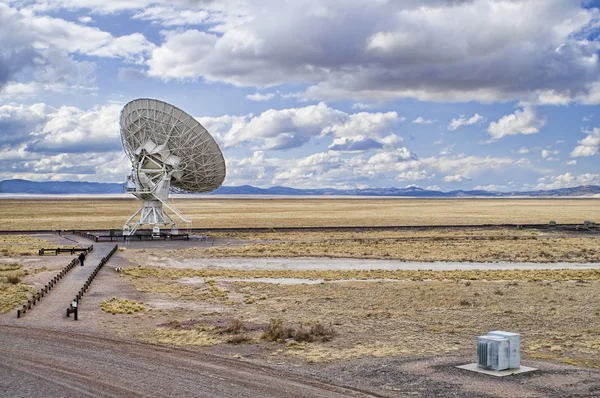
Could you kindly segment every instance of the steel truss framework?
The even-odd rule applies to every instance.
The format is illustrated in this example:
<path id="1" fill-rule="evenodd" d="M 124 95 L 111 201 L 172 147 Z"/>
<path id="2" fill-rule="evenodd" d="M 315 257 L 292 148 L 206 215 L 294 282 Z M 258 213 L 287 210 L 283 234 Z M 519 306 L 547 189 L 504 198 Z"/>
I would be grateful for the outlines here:
<path id="1" fill-rule="evenodd" d="M 152 225 L 155 231 L 160 229 L 160 225 L 168 225 L 176 229 L 175 221 L 162 209 L 163 204 L 185 222 L 190 223 L 168 200 L 169 192 L 172 187 L 181 192 L 210 192 L 221 185 L 226 175 L 226 166 L 221 150 L 213 138 L 199 122 L 183 111 L 162 101 L 151 99 L 138 99 L 127 103 L 121 112 L 120 122 L 121 128 L 121 137 L 124 149 L 133 164 L 128 191 L 143 201 L 141 208 L 125 223 L 124 233 L 134 233 L 141 225 Z M 139 222 L 132 222 L 139 213 L 141 216 Z"/>

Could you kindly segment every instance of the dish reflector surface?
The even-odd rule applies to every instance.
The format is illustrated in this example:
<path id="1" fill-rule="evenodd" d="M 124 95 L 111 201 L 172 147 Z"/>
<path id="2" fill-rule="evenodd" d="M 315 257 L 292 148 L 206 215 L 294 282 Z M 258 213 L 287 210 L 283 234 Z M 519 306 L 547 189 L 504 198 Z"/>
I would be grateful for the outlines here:
<path id="1" fill-rule="evenodd" d="M 210 192 L 222 185 L 226 175 L 226 167 L 223 155 L 217 143 L 207 130 L 195 119 L 180 109 L 163 101 L 152 99 L 136 99 L 125 105 L 120 116 L 121 137 L 124 149 L 134 166 L 139 162 L 139 156 L 142 152 L 154 156 L 164 164 L 176 169 L 172 175 L 171 186 L 186 192 Z"/>

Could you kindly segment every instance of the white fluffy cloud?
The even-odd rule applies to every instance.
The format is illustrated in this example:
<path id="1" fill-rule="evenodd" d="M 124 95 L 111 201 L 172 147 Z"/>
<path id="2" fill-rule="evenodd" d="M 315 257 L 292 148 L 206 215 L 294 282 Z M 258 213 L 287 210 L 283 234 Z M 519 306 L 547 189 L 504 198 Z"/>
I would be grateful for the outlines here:
<path id="1" fill-rule="evenodd" d="M 328 150 L 337 151 L 353 152 L 369 150 L 374 149 L 379 149 L 383 147 L 382 143 L 361 135 L 354 137 L 343 137 L 334 139 L 333 143 L 329 146 Z"/>
<path id="2" fill-rule="evenodd" d="M 541 152 L 542 159 L 543 158 L 549 160 L 557 160 L 553 156 L 557 155 L 561 152 L 557 150 L 551 150 L 543 149 Z"/>
<path id="3" fill-rule="evenodd" d="M 587 157 L 596 155 L 598 153 L 600 145 L 600 128 L 595 128 L 584 132 L 588 135 L 582 140 L 578 141 L 579 145 L 575 147 L 570 156 L 573 157 Z"/>
<path id="4" fill-rule="evenodd" d="M 28 106 L 20 105 L 0 105 L 0 179 L 19 178 L 38 180 L 66 180 L 123 181 L 131 165 L 120 146 L 118 120 L 121 104 L 109 104 L 86 110 L 66 106 L 55 108 L 42 103 Z"/>
<path id="5" fill-rule="evenodd" d="M 251 180 L 253 185 L 266 186 L 280 185 L 298 187 L 335 187 L 341 184 L 353 187 L 364 185 L 394 186 L 390 181 L 414 181 L 433 180 L 440 172 L 444 177 L 440 179 L 449 183 L 469 181 L 483 174 L 491 172 L 502 172 L 508 170 L 526 170 L 537 172 L 528 161 L 505 158 L 481 157 L 432 157 L 420 159 L 406 147 L 393 149 L 387 148 L 377 150 L 375 154 L 367 155 L 363 152 L 354 153 L 335 151 L 320 152 L 304 157 L 286 159 L 268 156 L 264 151 L 256 151 L 252 156 L 243 159 L 235 158 L 228 159 L 228 175 L 226 183 L 231 185 L 244 184 Z"/>
<path id="6" fill-rule="evenodd" d="M 150 51 L 155 46 L 141 34 L 137 33 L 116 37 L 111 34 L 96 27 L 82 25 L 62 19 L 45 16 L 40 16 L 25 11 L 16 14 L 19 21 L 36 39 L 35 45 L 37 48 L 56 47 L 68 53 L 79 53 L 93 56 L 121 58 L 132 60 L 141 60 L 140 56 Z"/>
<path id="7" fill-rule="evenodd" d="M 120 58 L 129 61 L 142 61 L 147 53 L 155 46 L 141 34 L 137 33 L 117 37 L 97 28 L 84 25 L 91 20 L 85 19 L 80 24 L 53 17 L 39 15 L 28 9 L 19 10 L 0 3 L 0 47 L 6 51 L 0 51 L 0 97 L 20 97 L 32 95 L 41 91 L 69 92 L 75 90 L 92 90 L 95 83 L 95 65 L 88 61 L 75 60 L 72 55 L 77 54 L 96 57 Z"/>
<path id="8" fill-rule="evenodd" d="M 466 176 L 460 174 L 456 174 L 454 175 L 450 175 L 443 177 L 443 181 L 446 182 L 450 183 L 453 182 L 462 182 L 466 180 L 470 180 L 470 178 Z"/>
<path id="9" fill-rule="evenodd" d="M 473 101 L 485 102 L 521 100 L 526 103 L 565 104 L 574 101 L 590 104 L 600 103 L 599 41 L 593 33 L 600 25 L 600 11 L 569 0 L 551 0 L 542 2 L 481 0 L 474 1 L 414 0 L 398 2 L 358 0 L 337 1 L 333 0 L 296 2 L 233 0 L 209 1 L 151 0 L 104 1 L 98 0 L 29 0 L 22 12 L 42 43 L 46 37 L 65 52 L 146 61 L 149 75 L 163 79 L 200 79 L 230 83 L 239 86 L 263 87 L 289 83 L 308 84 L 308 88 L 298 95 L 312 100 L 345 99 L 353 98 L 358 101 L 380 101 L 408 97 L 428 101 Z M 117 37 L 85 24 L 90 20 L 80 20 L 82 25 L 38 14 L 60 10 L 82 11 L 89 15 L 128 12 L 133 18 L 151 22 L 167 28 L 158 48 L 138 34 Z"/>
<path id="10" fill-rule="evenodd" d="M 337 150 L 358 150 L 359 146 L 368 149 L 397 143 L 401 140 L 392 134 L 395 125 L 403 120 L 396 112 L 378 113 L 359 112 L 354 114 L 350 114 L 334 109 L 323 103 L 299 108 L 291 108 L 279 110 L 271 109 L 265 111 L 259 115 L 208 117 L 198 119 L 210 130 L 223 137 L 224 147 L 233 147 L 243 144 L 257 142 L 262 144 L 264 149 L 288 149 L 301 146 L 314 137 L 321 137 L 332 135 L 336 138 L 346 138 L 346 140 L 336 140 L 333 145 Z"/>
<path id="11" fill-rule="evenodd" d="M 246 98 L 252 101 L 258 102 L 267 101 L 271 99 L 276 95 L 272 93 L 258 93 L 257 91 L 257 93 L 246 95 Z"/>
<path id="12" fill-rule="evenodd" d="M 421 116 L 419 116 L 410 123 L 417 124 L 431 124 L 435 121 L 434 120 L 428 119 L 426 119 Z"/>
<path id="13" fill-rule="evenodd" d="M 24 145 L 28 152 L 43 153 L 107 152 L 120 149 L 118 116 L 121 108 L 121 104 L 111 104 L 95 107 L 86 111 L 73 107 L 64 106 L 59 108 L 54 108 L 42 103 L 29 106 L 17 105 L 6 105 L 0 106 L 0 144 L 8 145 L 13 148 Z"/>
<path id="14" fill-rule="evenodd" d="M 535 188 L 544 190 L 551 189 L 557 189 L 577 186 L 582 185 L 600 185 L 600 174 L 587 173 L 576 176 L 569 172 L 556 176 L 546 176 L 539 179 L 538 184 Z"/>
<path id="15" fill-rule="evenodd" d="M 537 134 L 541 128 L 546 124 L 546 117 L 538 115 L 534 107 L 526 106 L 521 110 L 517 110 L 512 114 L 503 116 L 496 122 L 491 122 L 487 130 L 493 140 L 496 140 L 506 136 L 522 134 L 524 135 Z"/>
<path id="16" fill-rule="evenodd" d="M 136 12 L 133 16 L 134 19 L 147 20 L 167 27 L 189 25 L 198 25 L 207 21 L 210 15 L 208 11 L 206 10 L 179 9 L 172 6 L 152 6 Z"/>
<path id="17" fill-rule="evenodd" d="M 494 102 L 518 99 L 541 103 L 567 103 L 574 100 L 590 103 L 600 101 L 598 58 L 599 43 L 590 33 L 600 25 L 599 11 L 568 0 L 554 0 L 541 2 L 487 0 L 452 2 L 437 0 L 390 2 L 375 2 L 364 0 L 349 0 L 344 2 L 332 1 L 312 2 L 244 2 L 243 11 L 236 11 L 239 18 L 219 35 L 194 30 L 169 32 L 148 63 L 151 75 L 165 79 L 203 79 L 226 82 L 240 86 L 269 86 L 287 82 L 310 83 L 303 95 L 311 99 L 335 99 L 380 100 L 410 97 L 421 100 Z M 205 10 L 209 3 L 199 3 L 197 11 Z M 155 13 L 147 16 L 161 22 L 161 17 Z M 164 54 L 179 54 L 175 61 Z"/>
<path id="18" fill-rule="evenodd" d="M 471 117 L 467 119 L 464 115 L 460 115 L 459 118 L 453 118 L 448 126 L 448 130 L 455 130 L 462 126 L 468 125 L 472 125 L 485 122 L 485 118 L 477 113 Z"/>
<path id="19" fill-rule="evenodd" d="M 118 104 L 111 104 L 103 106 L 98 106 L 86 111 L 73 107 L 64 106 L 49 114 L 45 125 L 32 134 L 32 139 L 28 145 L 28 149 L 35 152 L 44 152 L 48 153 L 57 152 L 65 153 L 94 152 L 106 152 L 120 149 L 118 118 L 122 105 Z"/>

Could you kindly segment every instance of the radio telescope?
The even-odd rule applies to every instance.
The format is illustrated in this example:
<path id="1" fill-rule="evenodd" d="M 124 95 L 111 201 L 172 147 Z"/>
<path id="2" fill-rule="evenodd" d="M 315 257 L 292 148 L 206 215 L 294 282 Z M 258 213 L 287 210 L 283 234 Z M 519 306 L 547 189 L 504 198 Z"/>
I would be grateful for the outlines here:
<path id="1" fill-rule="evenodd" d="M 175 221 L 163 209 L 163 205 L 189 226 L 190 221 L 168 201 L 171 188 L 179 192 L 198 193 L 213 191 L 222 185 L 226 175 L 226 167 L 223 155 L 216 141 L 199 122 L 185 112 L 170 104 L 154 99 L 136 99 L 124 105 L 120 117 L 120 128 L 123 147 L 132 162 L 132 174 L 128 176 L 127 191 L 136 196 L 142 203 L 141 208 L 127 220 L 123 229 L 123 235 L 132 235 L 143 225 L 153 226 L 153 235 L 160 234 L 160 226 L 170 226 L 173 234 L 178 231 Z M 132 221 L 140 214 L 139 222 Z"/>

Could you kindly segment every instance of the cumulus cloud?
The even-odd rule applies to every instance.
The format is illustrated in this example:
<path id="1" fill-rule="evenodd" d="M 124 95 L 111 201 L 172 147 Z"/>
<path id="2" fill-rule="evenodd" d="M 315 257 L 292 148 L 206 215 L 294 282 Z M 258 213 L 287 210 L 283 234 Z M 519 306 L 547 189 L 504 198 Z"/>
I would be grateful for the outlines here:
<path id="1" fill-rule="evenodd" d="M 370 138 L 359 135 L 355 137 L 346 137 L 336 138 L 333 142 L 328 149 L 334 151 L 344 151 L 348 152 L 363 151 L 374 149 L 379 149 L 383 147 L 382 143 Z"/>
<path id="2" fill-rule="evenodd" d="M 587 173 L 576 176 L 569 172 L 556 176 L 546 176 L 539 179 L 536 188 L 542 190 L 566 188 L 582 185 L 600 185 L 600 174 Z"/>
<path id="3" fill-rule="evenodd" d="M 448 126 L 448 130 L 455 130 L 462 126 L 478 124 L 484 122 L 486 119 L 482 116 L 476 113 L 476 114 L 469 118 L 467 118 L 463 115 L 460 115 L 459 118 L 453 118 Z"/>
<path id="4" fill-rule="evenodd" d="M 570 157 L 587 157 L 596 155 L 598 153 L 600 145 L 600 128 L 595 128 L 591 130 L 583 130 L 588 135 L 582 140 L 578 141 L 579 145 L 575 147 L 571 153 Z"/>
<path id="5" fill-rule="evenodd" d="M 0 179 L 11 178 L 23 178 L 35 180 L 64 180 L 123 181 L 131 165 L 120 146 L 118 119 L 121 104 L 109 104 L 86 110 L 65 106 L 57 108 L 41 103 L 27 106 L 21 105 L 0 105 Z"/>
<path id="6" fill-rule="evenodd" d="M 166 79 L 203 79 L 226 82 L 240 86 L 271 86 L 285 81 L 312 84 L 303 94 L 309 99 L 335 99 L 380 100 L 411 97 L 421 100 L 494 102 L 520 99 L 541 103 L 564 104 L 574 100 L 593 102 L 600 101 L 600 88 L 594 85 L 598 80 L 598 61 L 596 53 L 600 47 L 592 33 L 599 23 L 598 9 L 581 7 L 577 2 L 558 0 L 533 4 L 525 1 L 499 2 L 490 0 L 455 2 L 432 0 L 417 2 L 372 2 L 364 0 L 350 0 L 345 2 L 297 3 L 247 2 L 237 23 L 229 24 L 220 36 L 203 37 L 200 30 L 169 33 L 149 62 L 151 75 Z M 196 22 L 204 17 L 209 2 L 198 3 Z M 153 12 L 148 18 L 165 23 L 162 13 Z M 174 63 L 163 54 L 184 54 Z M 187 21 L 183 11 L 178 11 L 182 21 Z"/>
<path id="7" fill-rule="evenodd" d="M 443 181 L 446 182 L 462 182 L 471 179 L 468 177 L 460 174 L 457 174 L 453 175 L 448 175 L 444 177 L 443 176 Z"/>
<path id="8" fill-rule="evenodd" d="M 44 91 L 54 91 L 62 93 L 82 90 L 91 91 L 95 86 L 95 65 L 89 61 L 75 60 L 72 55 L 79 54 L 88 56 L 118 58 L 133 62 L 143 60 L 145 54 L 155 46 L 139 33 L 135 33 L 118 37 L 94 27 L 83 25 L 90 20 L 84 18 L 80 24 L 62 19 L 35 14 L 29 9 L 18 10 L 5 4 L 0 4 L 0 48 L 4 49 L 0 53 L 0 96 L 4 98 L 22 97 L 31 95 Z"/>
<path id="9" fill-rule="evenodd" d="M 214 131 L 223 138 L 223 144 L 227 147 L 233 147 L 243 144 L 258 142 L 263 144 L 263 149 L 288 149 L 301 146 L 314 137 L 323 137 L 331 134 L 336 138 L 348 138 L 343 141 L 339 140 L 333 143 L 334 148 L 339 148 L 351 146 L 355 149 L 359 147 L 373 146 L 372 142 L 365 140 L 370 139 L 385 145 L 393 145 L 401 140 L 393 135 L 393 129 L 396 124 L 403 120 L 396 112 L 378 113 L 363 112 L 350 114 L 334 109 L 323 103 L 300 108 L 291 108 L 278 110 L 270 109 L 263 112 L 259 115 L 208 117 L 199 119 L 210 131 Z"/>
<path id="10" fill-rule="evenodd" d="M 45 153 L 103 152 L 120 149 L 119 130 L 118 119 L 121 105 L 113 104 L 98 106 L 86 111 L 73 107 L 64 106 L 59 108 L 55 108 L 42 103 L 29 106 L 17 105 L 6 105 L 0 106 L 0 145 L 4 144 L 13 147 L 26 144 L 26 151 Z"/>
<path id="11" fill-rule="evenodd" d="M 82 16 L 78 18 L 78 21 L 84 24 L 88 24 L 94 22 L 93 18 L 89 16 Z"/>
<path id="12" fill-rule="evenodd" d="M 246 95 L 246 99 L 257 102 L 267 101 L 271 99 L 276 95 L 272 93 L 260 93 L 256 92 L 258 93 Z"/>
<path id="13" fill-rule="evenodd" d="M 103 31 L 96 27 L 82 25 L 62 19 L 45 16 L 39 16 L 32 14 L 24 13 L 19 15 L 20 23 L 34 35 L 37 41 L 36 45 L 43 48 L 51 46 L 56 47 L 68 53 L 78 53 L 92 56 L 116 58 L 123 58 L 129 60 L 142 60 L 142 55 L 148 52 L 155 46 L 140 33 L 136 33 L 115 37 L 111 33 Z"/>
<path id="14" fill-rule="evenodd" d="M 435 121 L 434 120 L 428 119 L 426 119 L 421 116 L 419 116 L 410 123 L 415 124 L 431 124 Z"/>
<path id="15" fill-rule="evenodd" d="M 473 101 L 487 102 L 517 100 L 542 104 L 566 104 L 573 101 L 592 104 L 600 102 L 600 86 L 597 54 L 600 44 L 593 32 L 600 26 L 600 10 L 567 0 L 555 0 L 542 2 L 481 0 L 475 1 L 426 0 L 394 2 L 359 0 L 312 2 L 295 2 L 227 0 L 217 1 L 157 0 L 100 1 L 96 0 L 31 0 L 27 6 L 35 12 L 82 10 L 90 14 L 129 11 L 134 18 L 151 22 L 173 30 L 165 32 L 164 40 L 148 61 L 150 75 L 165 79 L 202 79 L 229 83 L 239 86 L 270 86 L 288 82 L 310 85 L 302 94 L 304 98 L 320 100 L 353 98 L 357 101 L 378 101 L 408 97 L 428 101 Z M 132 37 L 125 41 L 140 48 L 146 45 Z M 103 54 L 117 54 L 107 48 Z M 177 55 L 176 61 L 164 55 Z M 197 27 L 185 31 L 181 27 Z"/>
<path id="16" fill-rule="evenodd" d="M 543 149 L 541 152 L 542 159 L 543 158 L 549 160 L 555 160 L 555 158 L 553 158 L 553 155 L 557 155 L 561 152 L 557 150 L 551 150 Z"/>
<path id="17" fill-rule="evenodd" d="M 209 18 L 209 11 L 205 10 L 180 9 L 173 6 L 163 6 L 159 5 L 146 8 L 135 13 L 132 18 L 136 19 L 152 21 L 154 23 L 169 27 L 173 26 L 194 25 L 202 24 L 204 22 Z"/>
<path id="18" fill-rule="evenodd" d="M 0 147 L 5 146 L 14 147 L 31 140 L 31 135 L 42 128 L 48 120 L 50 114 L 56 110 L 44 104 L 36 104 L 28 106 L 14 104 L 0 105 Z"/>
<path id="19" fill-rule="evenodd" d="M 402 172 L 397 175 L 396 179 L 402 181 L 420 181 L 428 179 L 430 179 L 434 176 L 428 175 L 430 174 L 426 171 L 422 170 L 418 171 L 410 171 Z"/>
<path id="20" fill-rule="evenodd" d="M 493 141 L 506 136 L 524 134 L 522 135 L 537 134 L 541 128 L 546 124 L 546 117 L 538 115 L 534 107 L 526 106 L 521 110 L 517 110 L 512 114 L 503 116 L 496 122 L 491 122 L 487 130 Z"/>

